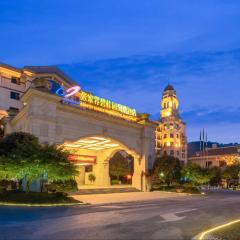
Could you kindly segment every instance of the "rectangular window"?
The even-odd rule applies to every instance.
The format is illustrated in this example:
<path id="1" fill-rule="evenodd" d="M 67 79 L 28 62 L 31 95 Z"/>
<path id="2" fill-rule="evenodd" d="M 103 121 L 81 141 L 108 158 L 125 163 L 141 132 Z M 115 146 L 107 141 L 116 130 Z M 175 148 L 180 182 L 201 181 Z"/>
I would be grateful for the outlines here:
<path id="1" fill-rule="evenodd" d="M 12 99 L 19 100 L 20 98 L 20 94 L 16 92 L 11 91 L 10 94 L 10 98 Z"/>
<path id="2" fill-rule="evenodd" d="M 174 151 L 172 149 L 170 152 L 170 155 L 174 155 Z"/>
<path id="3" fill-rule="evenodd" d="M 174 146 L 174 142 L 171 142 L 170 145 L 172 148 Z"/>
<path id="4" fill-rule="evenodd" d="M 164 138 L 167 138 L 167 134 L 164 134 Z"/>
<path id="5" fill-rule="evenodd" d="M 170 134 L 170 138 L 174 138 L 174 134 Z"/>
<path id="6" fill-rule="evenodd" d="M 20 85 L 20 79 L 16 77 L 12 77 L 11 79 L 11 83 L 15 84 Z"/>

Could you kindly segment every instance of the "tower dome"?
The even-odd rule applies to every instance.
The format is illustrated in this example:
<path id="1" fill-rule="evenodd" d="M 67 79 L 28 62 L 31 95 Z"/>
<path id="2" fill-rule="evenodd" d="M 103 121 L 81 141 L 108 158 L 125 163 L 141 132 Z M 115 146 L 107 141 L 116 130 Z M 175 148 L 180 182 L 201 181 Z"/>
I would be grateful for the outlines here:
<path id="1" fill-rule="evenodd" d="M 173 86 L 169 84 L 164 88 L 164 92 L 167 91 L 168 91 L 171 90 L 169 91 L 174 90 Z"/>

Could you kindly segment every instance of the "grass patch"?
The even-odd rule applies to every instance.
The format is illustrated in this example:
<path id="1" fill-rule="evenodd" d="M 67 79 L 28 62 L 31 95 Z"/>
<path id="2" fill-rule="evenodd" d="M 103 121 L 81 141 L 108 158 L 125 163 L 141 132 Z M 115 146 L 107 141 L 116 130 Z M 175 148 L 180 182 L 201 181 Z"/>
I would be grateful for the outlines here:
<path id="1" fill-rule="evenodd" d="M 12 204 L 39 204 L 68 204 L 81 203 L 81 202 L 67 195 L 68 194 L 57 192 L 59 193 L 45 193 L 31 192 L 27 193 L 23 192 L 13 192 L 9 191 L 9 192 L 0 193 L 0 203 L 7 204 L 7 203 Z"/>
<path id="2" fill-rule="evenodd" d="M 225 239 L 229 240 L 233 240 L 240 239 L 240 223 L 236 223 L 232 225 L 231 225 L 215 231 L 206 236 L 204 239 L 210 239 L 225 240 Z"/>

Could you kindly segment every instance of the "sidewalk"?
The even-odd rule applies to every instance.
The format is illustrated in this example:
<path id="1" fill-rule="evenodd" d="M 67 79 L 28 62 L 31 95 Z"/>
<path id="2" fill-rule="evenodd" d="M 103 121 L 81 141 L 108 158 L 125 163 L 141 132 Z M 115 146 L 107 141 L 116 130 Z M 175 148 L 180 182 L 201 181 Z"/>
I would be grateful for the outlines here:
<path id="1" fill-rule="evenodd" d="M 188 196 L 188 194 L 182 193 L 161 192 L 155 191 L 157 192 L 140 192 L 120 193 L 100 194 L 79 195 L 72 195 L 74 198 L 85 203 L 96 204 L 102 204 L 121 203 L 128 202 L 143 201 L 154 200 L 170 198 L 177 198 L 181 197 Z"/>

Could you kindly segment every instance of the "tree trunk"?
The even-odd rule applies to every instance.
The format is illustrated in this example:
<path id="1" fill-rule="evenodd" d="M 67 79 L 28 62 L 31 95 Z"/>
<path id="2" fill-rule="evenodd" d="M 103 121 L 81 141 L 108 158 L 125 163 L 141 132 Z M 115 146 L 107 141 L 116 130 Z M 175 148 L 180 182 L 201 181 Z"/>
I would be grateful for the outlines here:
<path id="1" fill-rule="evenodd" d="M 30 189 L 30 187 L 31 181 L 27 179 L 26 184 L 26 192 L 29 193 Z"/>
<path id="2" fill-rule="evenodd" d="M 44 183 L 41 179 L 40 186 L 40 191 L 42 194 L 43 190 L 43 187 Z"/>

